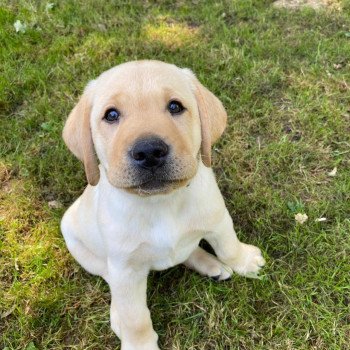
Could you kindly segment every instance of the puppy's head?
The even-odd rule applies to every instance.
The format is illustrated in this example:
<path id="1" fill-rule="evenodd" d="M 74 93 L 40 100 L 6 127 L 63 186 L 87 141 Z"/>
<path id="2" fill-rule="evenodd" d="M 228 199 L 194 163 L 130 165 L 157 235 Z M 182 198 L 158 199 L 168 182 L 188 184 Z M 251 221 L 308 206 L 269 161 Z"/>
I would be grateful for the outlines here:
<path id="1" fill-rule="evenodd" d="M 224 108 L 219 100 L 199 82 L 191 71 L 158 61 L 136 61 L 120 65 L 105 72 L 88 84 L 81 99 L 69 115 L 63 131 L 63 138 L 68 147 L 84 164 L 88 182 L 95 186 L 99 180 L 98 161 L 105 168 L 109 182 L 114 186 L 141 195 L 149 195 L 169 192 L 174 189 L 187 184 L 195 174 L 200 160 L 209 168 L 211 163 L 211 146 L 221 135 L 225 127 L 227 117 Z"/>

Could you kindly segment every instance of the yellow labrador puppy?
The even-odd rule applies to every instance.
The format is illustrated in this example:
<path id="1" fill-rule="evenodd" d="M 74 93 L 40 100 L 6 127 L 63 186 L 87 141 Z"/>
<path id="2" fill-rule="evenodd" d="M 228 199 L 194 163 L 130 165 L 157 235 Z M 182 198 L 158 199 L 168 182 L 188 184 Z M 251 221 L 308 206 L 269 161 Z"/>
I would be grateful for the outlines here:
<path id="1" fill-rule="evenodd" d="M 158 61 L 136 61 L 119 65 L 105 72 L 88 84 L 80 100 L 69 116 L 64 128 L 63 137 L 68 147 L 84 164 L 89 184 L 83 193 L 66 212 L 62 220 L 61 227 L 68 249 L 77 261 L 89 272 L 103 277 L 110 286 L 111 294 L 111 326 L 122 342 L 122 350 L 159 350 L 146 299 L 147 276 L 151 270 L 162 270 L 182 263 L 204 275 L 220 280 L 228 279 L 233 271 L 242 275 L 256 273 L 265 264 L 259 248 L 239 242 L 211 167 L 211 146 L 223 133 L 226 123 L 227 115 L 221 102 L 199 82 L 191 71 Z M 201 239 L 208 241 L 215 251 L 217 258 L 197 246 Z"/>

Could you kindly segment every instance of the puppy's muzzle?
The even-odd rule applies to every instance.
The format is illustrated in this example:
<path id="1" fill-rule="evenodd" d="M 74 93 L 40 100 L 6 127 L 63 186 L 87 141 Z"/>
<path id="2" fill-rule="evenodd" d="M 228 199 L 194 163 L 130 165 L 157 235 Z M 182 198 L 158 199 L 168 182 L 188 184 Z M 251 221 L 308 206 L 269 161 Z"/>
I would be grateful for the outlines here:
<path id="1" fill-rule="evenodd" d="M 169 147 L 164 141 L 157 137 L 149 137 L 136 141 L 129 153 L 130 158 L 133 165 L 137 168 L 154 172 L 159 168 L 165 165 L 169 154 Z"/>

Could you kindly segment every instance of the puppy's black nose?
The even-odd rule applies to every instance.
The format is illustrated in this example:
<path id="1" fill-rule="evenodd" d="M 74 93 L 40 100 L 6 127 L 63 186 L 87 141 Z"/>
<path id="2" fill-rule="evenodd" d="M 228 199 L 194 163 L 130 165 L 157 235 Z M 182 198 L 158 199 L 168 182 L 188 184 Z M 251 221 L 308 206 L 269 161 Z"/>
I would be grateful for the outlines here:
<path id="1" fill-rule="evenodd" d="M 144 169 L 150 170 L 154 170 L 160 167 L 165 163 L 169 150 L 169 148 L 167 144 L 159 138 L 153 138 L 142 139 L 136 142 L 132 148 L 130 152 L 130 156 L 134 164 Z"/>

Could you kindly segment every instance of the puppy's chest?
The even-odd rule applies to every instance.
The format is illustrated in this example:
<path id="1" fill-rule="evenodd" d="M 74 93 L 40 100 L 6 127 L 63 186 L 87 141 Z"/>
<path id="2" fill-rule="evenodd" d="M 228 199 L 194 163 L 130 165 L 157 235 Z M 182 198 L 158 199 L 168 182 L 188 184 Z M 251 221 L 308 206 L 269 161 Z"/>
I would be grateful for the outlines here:
<path id="1" fill-rule="evenodd" d="M 111 233 L 114 236 L 113 245 L 118 255 L 123 255 L 123 259 L 127 260 L 129 265 L 133 265 L 135 268 L 147 266 L 151 270 L 162 270 L 176 265 L 185 261 L 198 244 L 203 235 L 203 230 L 198 229 L 197 225 L 193 225 L 193 221 L 189 222 L 179 215 L 164 215 L 160 216 L 150 214 L 146 216 L 139 215 L 136 220 L 123 220 L 119 223 L 125 222 L 121 227 L 118 223 Z"/>
<path id="2" fill-rule="evenodd" d="M 180 192 L 178 196 L 166 201 L 162 200 L 150 202 L 138 199 L 130 203 L 121 201 L 110 201 L 107 207 L 105 202 L 101 202 L 99 214 L 100 218 L 99 222 L 109 253 L 114 255 L 136 267 L 144 266 L 156 270 L 162 270 L 185 261 L 197 246 L 200 240 L 211 227 L 211 216 L 208 207 L 210 205 L 203 205 L 204 201 L 190 194 Z"/>
<path id="3" fill-rule="evenodd" d="M 187 231 L 179 232 L 175 230 L 168 230 L 170 229 L 158 232 L 154 235 L 151 231 L 147 239 L 140 241 L 130 255 L 128 259 L 130 263 L 143 266 L 148 265 L 151 270 L 163 270 L 181 263 L 185 261 L 196 247 L 197 247 L 202 236 L 202 232 L 198 231 Z"/>

